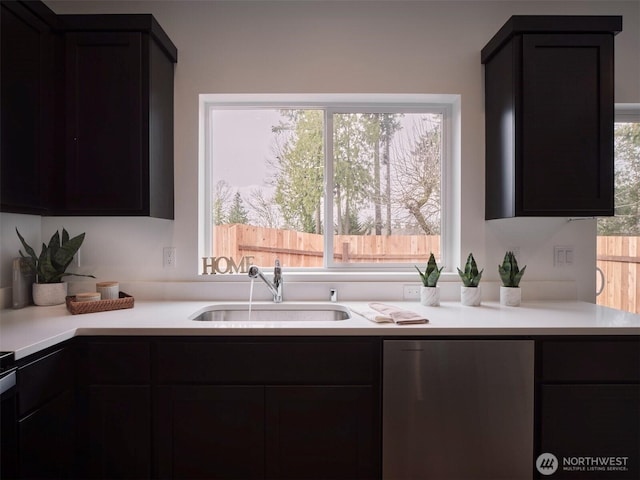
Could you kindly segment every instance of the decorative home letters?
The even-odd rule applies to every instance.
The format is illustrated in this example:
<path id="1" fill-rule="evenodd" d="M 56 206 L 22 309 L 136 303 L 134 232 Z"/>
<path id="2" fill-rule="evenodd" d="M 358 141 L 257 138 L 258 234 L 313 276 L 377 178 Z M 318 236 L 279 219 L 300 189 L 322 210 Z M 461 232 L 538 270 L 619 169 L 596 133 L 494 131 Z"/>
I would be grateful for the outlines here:
<path id="1" fill-rule="evenodd" d="M 238 263 L 231 257 L 202 257 L 203 263 L 203 268 L 202 275 L 216 274 L 237 273 L 247 273 L 249 268 L 253 263 L 254 256 L 243 256 Z"/>

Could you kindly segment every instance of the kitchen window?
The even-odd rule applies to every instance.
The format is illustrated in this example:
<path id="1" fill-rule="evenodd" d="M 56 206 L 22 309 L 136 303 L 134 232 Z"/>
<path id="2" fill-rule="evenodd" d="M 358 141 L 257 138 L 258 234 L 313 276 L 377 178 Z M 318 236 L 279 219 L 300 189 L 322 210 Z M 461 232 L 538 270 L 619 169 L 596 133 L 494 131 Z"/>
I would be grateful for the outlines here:
<path id="1" fill-rule="evenodd" d="M 202 251 L 206 257 L 234 259 L 236 264 L 248 256 L 253 264 L 269 268 L 277 257 L 287 269 L 409 271 L 416 264 L 424 264 L 432 251 L 440 263 L 453 264 L 446 261 L 452 222 L 450 178 L 453 153 L 453 117 L 458 104 L 457 96 L 409 95 L 201 95 L 201 122 L 204 182 Z"/>
<path id="2" fill-rule="evenodd" d="M 597 304 L 628 311 L 634 313 L 640 313 L 640 159 L 640 105 L 617 104 L 614 127 L 615 215 L 598 219 L 597 255 Z"/>

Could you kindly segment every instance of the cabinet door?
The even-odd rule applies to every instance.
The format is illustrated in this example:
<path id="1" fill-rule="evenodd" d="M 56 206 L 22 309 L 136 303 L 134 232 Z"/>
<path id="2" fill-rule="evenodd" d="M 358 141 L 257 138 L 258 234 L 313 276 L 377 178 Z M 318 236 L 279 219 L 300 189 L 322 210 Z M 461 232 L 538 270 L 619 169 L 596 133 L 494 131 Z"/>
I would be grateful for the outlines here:
<path id="1" fill-rule="evenodd" d="M 266 454 L 267 478 L 296 479 L 357 479 L 380 478 L 377 464 L 379 441 L 375 425 L 373 392 L 371 386 L 273 386 L 266 389 Z"/>
<path id="2" fill-rule="evenodd" d="M 151 395 L 149 386 L 121 385 L 91 385 L 86 391 L 86 401 L 83 405 L 82 423 L 79 433 L 78 448 L 81 478 L 93 478 L 116 479 L 133 478 L 138 479 L 151 478 Z"/>
<path id="3" fill-rule="evenodd" d="M 142 133 L 145 129 L 143 97 L 144 79 L 147 70 L 143 64 L 143 37 L 141 33 L 102 33 L 67 33 L 66 42 L 67 100 L 66 177 L 66 211 L 72 214 L 140 214 L 148 210 L 148 173 L 148 164 L 144 159 L 148 153 L 148 144 L 142 141 Z"/>
<path id="4" fill-rule="evenodd" d="M 4 2 L 0 3 L 1 37 L 0 71 L 1 75 L 1 146 L 0 205 L 3 211 L 26 213 L 43 213 L 46 200 L 46 192 L 41 184 L 41 175 L 55 176 L 58 171 L 49 167 L 53 154 L 53 136 L 57 126 L 53 121 L 54 55 L 55 40 L 49 32 L 49 26 L 19 2 Z"/>
<path id="5" fill-rule="evenodd" d="M 521 187 L 517 186 L 518 215 L 613 215 L 613 36 L 608 34 L 532 34 L 522 36 L 521 123 L 516 132 L 517 177 Z"/>
<path id="6" fill-rule="evenodd" d="M 37 409 L 27 416 L 19 420 L 18 428 L 19 448 L 19 464 L 20 478 L 56 479 L 72 477 L 75 454 L 74 447 L 75 436 L 74 421 L 74 404 L 72 391 L 68 390 Z"/>
<path id="7" fill-rule="evenodd" d="M 553 478 L 581 479 L 598 478 L 622 480 L 640 478 L 640 385 L 634 384 L 618 385 L 542 385 L 541 407 L 540 452 L 552 453 L 559 461 L 558 470 L 553 474 Z M 601 462 L 594 465 L 594 461 Z"/>
<path id="8" fill-rule="evenodd" d="M 157 408 L 155 413 L 156 457 L 159 478 L 192 479 L 253 479 L 264 478 L 264 386 L 160 386 L 157 390 Z"/>

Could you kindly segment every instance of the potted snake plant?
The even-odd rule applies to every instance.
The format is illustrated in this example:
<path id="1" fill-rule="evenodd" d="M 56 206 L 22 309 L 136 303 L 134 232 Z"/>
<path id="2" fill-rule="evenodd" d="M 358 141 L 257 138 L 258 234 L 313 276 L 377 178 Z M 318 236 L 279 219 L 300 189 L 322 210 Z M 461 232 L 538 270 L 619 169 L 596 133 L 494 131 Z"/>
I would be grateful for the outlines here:
<path id="1" fill-rule="evenodd" d="M 479 285 L 484 269 L 479 271 L 475 260 L 472 253 L 470 253 L 467 258 L 465 265 L 464 272 L 457 268 L 458 273 L 463 283 L 461 287 L 461 303 L 466 306 L 477 306 L 481 305 L 481 291 Z"/>
<path id="2" fill-rule="evenodd" d="M 519 286 L 520 281 L 526 270 L 526 266 L 520 270 L 515 256 L 513 252 L 507 251 L 505 254 L 502 265 L 498 265 L 498 270 L 502 283 L 500 290 L 500 304 L 507 306 L 519 306 L 521 302 L 521 290 Z"/>
<path id="3" fill-rule="evenodd" d="M 417 265 L 415 267 L 419 274 L 423 285 L 420 290 L 420 300 L 422 305 L 429 306 L 440 306 L 440 288 L 437 284 L 441 273 L 444 267 L 438 267 L 436 260 L 433 253 L 430 253 L 426 268 L 423 273 Z"/>
<path id="4" fill-rule="evenodd" d="M 63 277 L 70 275 L 96 278 L 92 275 L 85 275 L 66 272 L 68 267 L 84 240 L 85 232 L 71 239 L 68 233 L 63 227 L 62 236 L 57 230 L 47 245 L 43 243 L 40 255 L 36 255 L 35 250 L 27 243 L 16 227 L 16 232 L 25 251 L 19 250 L 22 260 L 23 267 L 34 274 L 35 282 L 33 286 L 33 297 L 35 305 L 44 306 L 64 304 L 67 293 L 67 283 L 63 281 Z"/>

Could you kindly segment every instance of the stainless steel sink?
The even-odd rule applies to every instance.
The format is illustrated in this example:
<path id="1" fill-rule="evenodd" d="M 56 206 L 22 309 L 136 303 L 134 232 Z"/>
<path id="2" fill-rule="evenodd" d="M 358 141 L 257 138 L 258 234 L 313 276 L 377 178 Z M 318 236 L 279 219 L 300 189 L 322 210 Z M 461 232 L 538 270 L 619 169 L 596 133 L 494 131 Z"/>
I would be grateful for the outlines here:
<path id="1" fill-rule="evenodd" d="M 303 322 L 316 321 L 337 321 L 351 319 L 351 314 L 348 308 L 342 305 L 333 303 L 317 303 L 294 302 L 290 303 L 254 303 L 249 311 L 249 303 L 239 303 L 219 304 L 208 306 L 196 312 L 188 318 L 195 321 L 236 322 L 284 322 L 299 321 Z"/>

